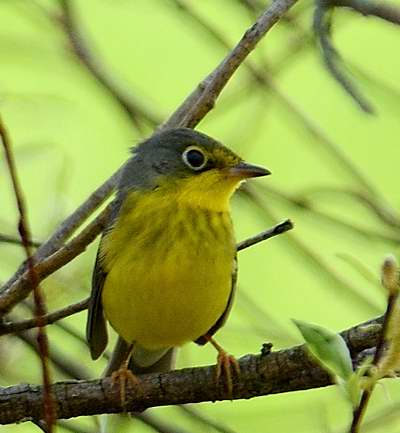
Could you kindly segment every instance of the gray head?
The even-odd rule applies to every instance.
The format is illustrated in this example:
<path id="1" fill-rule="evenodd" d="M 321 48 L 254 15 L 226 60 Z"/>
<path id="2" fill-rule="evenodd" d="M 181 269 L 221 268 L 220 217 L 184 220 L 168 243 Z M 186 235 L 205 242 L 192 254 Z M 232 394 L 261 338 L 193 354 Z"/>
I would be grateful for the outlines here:
<path id="1" fill-rule="evenodd" d="M 237 174 L 244 178 L 264 175 L 269 173 L 266 169 L 243 163 L 241 158 L 229 149 L 214 139 L 202 133 L 186 128 L 179 128 L 166 130 L 155 134 L 132 149 L 133 157 L 127 162 L 121 177 L 119 188 L 120 192 L 132 189 L 152 189 L 158 186 L 160 182 L 170 179 L 176 181 L 196 176 L 204 176 L 206 172 L 215 171 L 225 171 L 236 168 Z"/>

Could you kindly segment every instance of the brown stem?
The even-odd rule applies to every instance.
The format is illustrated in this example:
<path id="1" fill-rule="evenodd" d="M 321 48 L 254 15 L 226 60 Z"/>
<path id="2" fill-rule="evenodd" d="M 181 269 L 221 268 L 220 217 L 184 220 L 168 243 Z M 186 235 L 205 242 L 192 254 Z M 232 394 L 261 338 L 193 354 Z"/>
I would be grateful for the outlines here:
<path id="1" fill-rule="evenodd" d="M 65 318 L 82 311 L 86 309 L 89 302 L 89 298 L 86 299 L 53 312 L 45 315 L 40 318 L 42 326 L 46 326 L 64 318 Z M 33 328 L 37 326 L 37 319 L 33 318 L 17 322 L 13 322 L 0 323 L 0 336 L 2 335 L 19 332 Z"/>
<path id="2" fill-rule="evenodd" d="M 39 278 L 35 267 L 35 263 L 32 256 L 32 242 L 22 190 L 19 183 L 16 166 L 8 133 L 1 118 L 0 119 L 0 135 L 5 154 L 5 157 L 12 183 L 19 215 L 18 229 L 25 252 L 26 256 L 28 270 L 27 275 L 33 294 L 35 306 L 35 321 L 38 328 L 37 339 L 39 350 L 42 370 L 43 390 L 43 418 L 46 424 L 47 430 L 52 433 L 55 420 L 55 410 L 51 386 L 51 379 L 48 365 L 49 349 L 47 335 L 42 322 L 42 318 L 46 313 L 46 306 L 39 284 Z"/>
<path id="3" fill-rule="evenodd" d="M 387 307 L 383 319 L 382 329 L 377 341 L 375 353 L 372 362 L 372 366 L 377 366 L 382 358 L 386 343 L 386 337 L 388 328 L 394 309 L 399 294 L 397 293 L 390 293 L 388 297 Z M 362 420 L 364 416 L 371 396 L 375 386 L 373 382 L 368 388 L 364 389 L 361 396 L 360 402 L 355 411 L 354 409 L 352 422 L 350 428 L 349 433 L 358 433 Z"/>

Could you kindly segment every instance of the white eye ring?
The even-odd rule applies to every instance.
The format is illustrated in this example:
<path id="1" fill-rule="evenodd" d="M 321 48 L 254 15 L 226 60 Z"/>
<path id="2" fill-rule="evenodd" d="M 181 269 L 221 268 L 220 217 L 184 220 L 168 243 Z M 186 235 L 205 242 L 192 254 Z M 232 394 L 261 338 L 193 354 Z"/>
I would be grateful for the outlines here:
<path id="1" fill-rule="evenodd" d="M 195 146 L 188 146 L 182 154 L 182 159 L 185 164 L 194 171 L 198 171 L 202 169 L 206 166 L 207 162 L 207 158 L 203 151 L 199 147 Z"/>

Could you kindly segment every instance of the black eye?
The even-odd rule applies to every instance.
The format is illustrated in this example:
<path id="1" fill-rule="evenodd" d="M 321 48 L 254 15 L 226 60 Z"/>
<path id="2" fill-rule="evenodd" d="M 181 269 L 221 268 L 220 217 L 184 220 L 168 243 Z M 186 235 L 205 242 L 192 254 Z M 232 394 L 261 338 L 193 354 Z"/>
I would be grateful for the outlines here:
<path id="1" fill-rule="evenodd" d="M 188 148 L 183 152 L 182 157 L 184 163 L 192 169 L 197 171 L 202 169 L 206 165 L 207 159 L 202 150 L 198 148 L 193 146 Z"/>

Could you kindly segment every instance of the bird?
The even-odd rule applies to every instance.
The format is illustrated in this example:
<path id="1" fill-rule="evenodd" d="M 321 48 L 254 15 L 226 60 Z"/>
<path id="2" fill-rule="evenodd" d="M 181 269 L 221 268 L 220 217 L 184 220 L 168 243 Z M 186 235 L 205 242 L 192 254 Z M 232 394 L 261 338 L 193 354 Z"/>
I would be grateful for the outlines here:
<path id="1" fill-rule="evenodd" d="M 270 175 L 270 170 L 246 162 L 227 147 L 206 134 L 187 128 L 175 128 L 157 132 L 132 149 L 132 155 L 123 168 L 119 181 L 109 220 L 102 234 L 94 267 L 86 331 L 88 344 L 92 359 L 98 359 L 107 346 L 107 320 L 119 337 L 113 355 L 105 374 L 121 386 L 121 399 L 125 400 L 125 383 L 140 384 L 136 374 L 167 371 L 174 368 L 176 349 L 191 341 L 201 345 L 211 343 L 217 351 L 216 381 L 223 375 L 228 393 L 232 393 L 232 374 L 241 374 L 238 361 L 215 341 L 214 334 L 225 324 L 233 304 L 237 277 L 236 244 L 230 210 L 230 199 L 242 182 L 249 178 Z"/>

